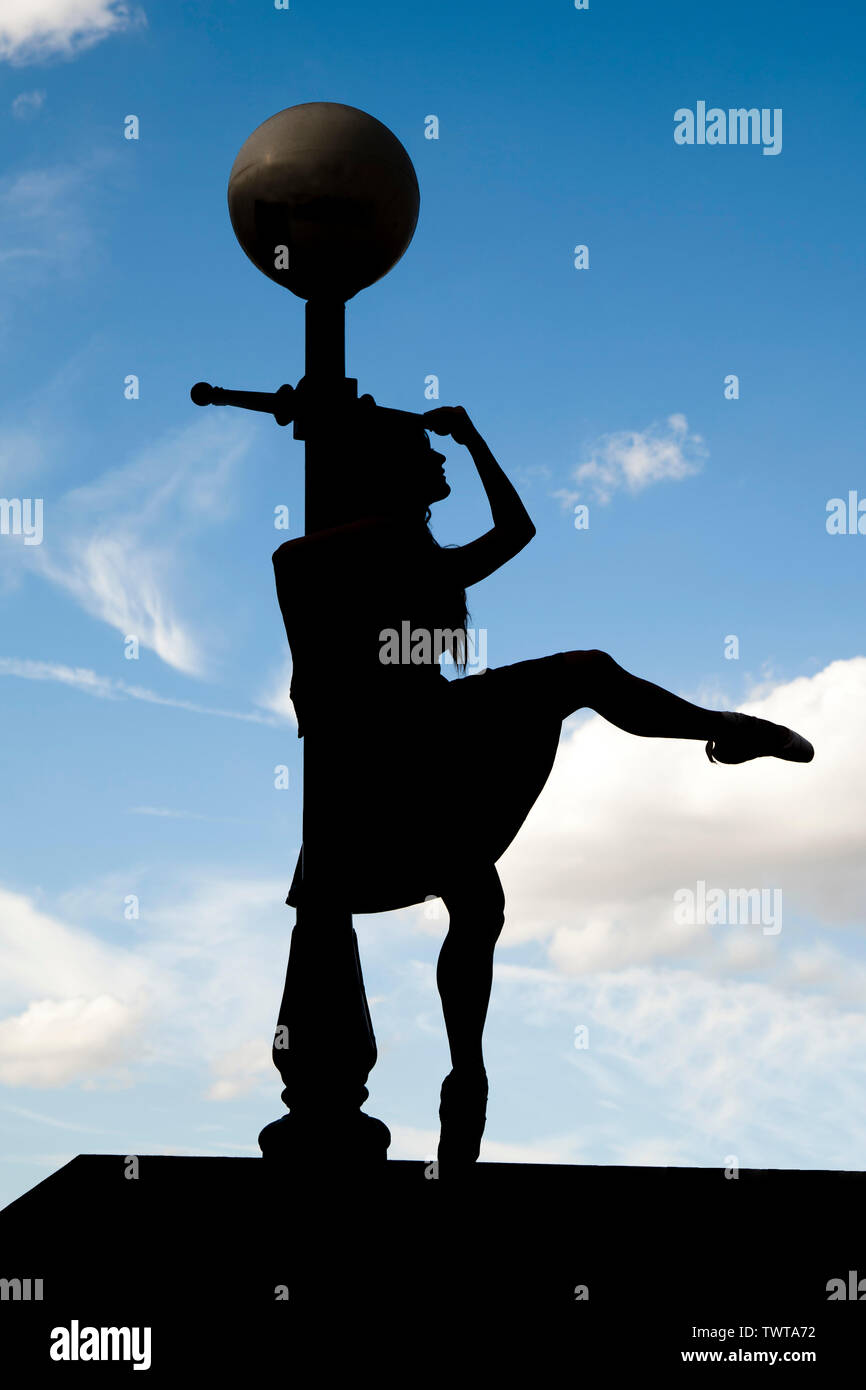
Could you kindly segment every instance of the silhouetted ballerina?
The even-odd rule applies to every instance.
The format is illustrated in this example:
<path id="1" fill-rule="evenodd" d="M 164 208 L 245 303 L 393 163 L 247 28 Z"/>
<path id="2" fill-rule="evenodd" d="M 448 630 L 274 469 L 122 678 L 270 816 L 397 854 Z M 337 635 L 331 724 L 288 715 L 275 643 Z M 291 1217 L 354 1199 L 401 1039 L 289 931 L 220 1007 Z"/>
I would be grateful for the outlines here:
<path id="1" fill-rule="evenodd" d="M 476 1162 L 486 1119 L 487 1083 L 481 1040 L 491 994 L 494 948 L 504 923 L 504 895 L 495 864 L 511 843 L 550 775 L 564 718 L 585 707 L 634 736 L 701 740 L 711 762 L 734 764 L 765 756 L 806 763 L 814 756 L 810 743 L 783 726 L 742 714 L 702 708 L 624 670 L 603 650 L 572 650 L 466 675 L 467 588 L 484 579 L 522 551 L 536 531 L 517 493 L 462 407 L 438 407 L 423 415 L 425 428 L 377 439 L 359 451 L 344 479 L 343 515 L 361 518 L 285 543 L 274 555 L 278 593 L 293 658 L 292 696 L 300 734 L 319 730 L 317 773 L 326 779 L 336 818 L 325 852 L 351 912 L 378 913 L 441 897 L 450 916 L 436 971 L 452 1065 L 441 1089 L 439 1159 L 441 1172 Z M 466 546 L 440 547 L 429 530 L 430 507 L 450 494 L 442 455 L 432 447 L 426 429 L 467 446 L 489 501 L 494 526 Z M 447 648 L 463 672 L 449 681 L 440 670 L 439 656 Z M 298 907 L 304 892 L 299 860 L 287 901 Z M 396 652 L 393 633 L 401 634 L 402 651 Z"/>

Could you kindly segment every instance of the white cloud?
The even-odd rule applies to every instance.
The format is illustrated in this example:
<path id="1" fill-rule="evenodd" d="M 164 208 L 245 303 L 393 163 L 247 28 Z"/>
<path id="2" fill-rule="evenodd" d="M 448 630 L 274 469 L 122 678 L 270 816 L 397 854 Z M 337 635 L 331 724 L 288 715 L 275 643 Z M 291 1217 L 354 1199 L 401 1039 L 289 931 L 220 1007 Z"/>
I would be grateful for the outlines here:
<path id="1" fill-rule="evenodd" d="M 0 220 L 3 230 L 0 246 L 0 269 L 7 269 L 6 283 L 12 290 L 26 288 L 35 281 L 55 281 L 78 274 L 85 257 L 93 247 L 93 235 L 86 206 L 88 190 L 94 175 L 104 169 L 107 157 L 95 153 L 87 162 L 27 171 L 5 177 L 0 182 Z"/>
<path id="2" fill-rule="evenodd" d="M 526 1162 L 719 1163 L 735 1152 L 743 1165 L 851 1167 L 865 1140 L 859 1059 L 865 1047 L 863 919 L 866 831 L 861 813 L 865 766 L 866 658 L 857 658 L 767 690 L 747 708 L 801 729 L 816 744 L 816 760 L 805 768 L 763 759 L 739 768 L 709 765 L 698 742 L 634 739 L 592 716 L 564 738 L 552 779 L 502 866 L 508 900 L 506 932 L 497 957 L 489 1064 L 497 1095 L 483 1158 Z M 285 876 L 271 882 L 218 877 L 201 868 L 182 885 L 160 883 L 159 898 L 127 875 L 105 889 L 67 896 L 61 907 L 68 919 L 117 921 L 118 905 L 131 886 L 148 904 L 131 948 L 121 948 L 48 915 L 20 895 L 0 895 L 0 1079 L 40 1086 L 113 1075 L 120 1058 L 136 1080 L 128 1045 L 148 1061 L 176 1067 L 179 1056 L 202 1070 L 202 1090 L 214 1103 L 277 1090 L 268 1055 L 291 921 L 283 902 L 294 855 L 288 853 Z M 724 887 L 770 881 L 784 889 L 785 921 L 777 938 L 747 928 L 680 928 L 672 920 L 672 892 L 701 878 Z M 531 1061 L 551 1074 L 527 1111 L 538 1140 L 516 1137 L 510 1108 L 504 1135 L 495 1108 L 506 1101 L 495 1058 L 503 1036 L 522 1051 L 521 1085 Z M 398 914 L 360 923 L 363 957 L 376 974 L 408 942 Z M 393 1036 L 420 1037 L 417 989 L 386 1004 L 383 1057 Z M 393 1157 L 426 1158 L 435 1152 L 436 1130 L 394 1126 Z M 534 942 L 549 954 L 547 968 L 513 964 L 507 948 Z M 431 962 L 423 973 L 423 1007 L 440 1030 Z M 590 1028 L 589 1051 L 574 1050 L 572 1035 L 577 1022 Z M 58 1052 L 57 1031 L 69 1027 L 73 1051 Z M 796 924 L 812 914 L 823 924 L 820 932 Z"/>
<path id="3" fill-rule="evenodd" d="M 581 1143 L 576 1137 L 552 1138 L 529 1142 L 515 1142 L 492 1139 L 485 1136 L 481 1144 L 480 1162 L 551 1164 L 575 1163 L 581 1161 Z M 435 1159 L 439 1140 L 439 1129 L 422 1129 L 404 1125 L 388 1124 L 392 1138 L 388 1153 L 390 1159 L 431 1161 Z"/>
<path id="4" fill-rule="evenodd" d="M 32 496 L 34 490 L 28 486 L 41 474 L 43 478 L 48 454 L 46 442 L 40 433 L 30 428 L 13 427 L 0 432 L 0 488 L 3 496 Z"/>
<path id="5" fill-rule="evenodd" d="M 124 636 L 134 635 L 169 665 L 187 674 L 202 675 L 206 671 L 205 650 L 189 623 L 177 614 L 172 593 L 178 589 L 186 565 L 185 553 L 192 538 L 207 525 L 229 516 L 231 474 L 249 448 L 254 428 L 247 421 L 204 416 L 141 452 L 134 460 L 73 491 L 51 508 L 45 522 L 45 540 L 41 546 L 31 548 L 30 561 L 46 578 L 68 592 L 90 615 L 109 624 Z"/>
<path id="6" fill-rule="evenodd" d="M 775 983 L 713 979 L 697 970 L 654 966 L 626 968 L 568 981 L 554 971 L 498 969 L 493 1006 L 514 1015 L 542 1016 L 551 1035 L 561 1026 L 564 1040 L 576 1021 L 589 1025 L 589 1048 L 569 1053 L 576 1084 L 565 1086 L 560 1068 L 561 1103 L 551 1107 L 551 1120 L 559 1119 L 577 1094 L 581 1097 L 581 1142 L 590 1147 L 594 1162 L 719 1165 L 733 1152 L 742 1166 L 859 1168 L 866 1135 L 861 1057 L 866 1041 L 866 1022 L 861 993 L 855 1009 L 840 1009 L 836 1000 L 825 994 L 802 994 Z"/>
<path id="7" fill-rule="evenodd" d="M 169 553 L 157 544 L 145 549 L 129 531 L 114 535 L 102 531 L 72 542 L 59 564 L 52 564 L 51 553 L 46 551 L 46 573 L 70 592 L 89 613 L 107 623 L 123 635 L 134 634 L 168 664 L 188 674 L 200 674 L 204 660 L 191 633 L 175 614 L 164 581 L 165 569 L 172 562 Z"/>
<path id="8" fill-rule="evenodd" d="M 713 971 L 772 970 L 805 979 L 811 974 L 829 982 L 843 999 L 863 987 L 862 965 L 833 954 L 797 932 L 796 918 L 813 917 L 834 934 L 834 949 L 844 941 L 840 928 L 863 924 L 866 895 L 866 822 L 861 811 L 866 766 L 866 657 L 834 662 L 814 676 L 779 684 L 744 709 L 799 730 L 816 745 L 815 762 L 798 766 L 767 757 L 738 767 L 709 765 L 699 741 L 637 738 L 594 715 L 563 736 L 552 776 L 518 837 L 500 864 L 508 899 L 505 942 L 542 941 L 558 971 L 577 974 L 650 962 L 701 960 Z M 779 936 L 762 935 L 760 927 L 682 927 L 673 920 L 673 893 L 679 888 L 695 888 L 698 879 L 718 888 L 778 887 L 783 893 L 783 924 Z"/>
<path id="9" fill-rule="evenodd" d="M 108 37 L 145 22 L 144 15 L 138 6 L 118 0 L 3 0 L 3 10 L 0 16 L 0 60 L 19 66 L 58 57 L 70 58 Z"/>
<path id="10" fill-rule="evenodd" d="M 145 939 L 140 946 L 146 960 L 163 980 L 160 1027 L 150 1035 L 151 1056 L 171 1064 L 181 1055 L 207 1065 L 215 1079 L 211 1086 L 227 1083 L 220 1095 L 211 1090 L 210 1099 L 225 1099 L 233 1085 L 238 1095 L 249 1089 L 259 1071 L 268 1072 L 263 1059 L 268 1058 L 287 956 L 291 915 L 284 902 L 293 866 L 287 853 L 286 876 L 271 880 L 235 878 L 207 869 L 174 886 L 161 882 L 159 900 L 148 902 Z M 278 1074 L 271 1067 L 270 1086 L 279 1090 Z"/>
<path id="11" fill-rule="evenodd" d="M 174 819 L 204 821 L 212 823 L 233 821 L 237 823 L 238 818 L 213 816 L 178 809 L 142 806 L 128 809 L 127 814 L 141 815 L 164 819 Z"/>
<path id="12" fill-rule="evenodd" d="M 64 917 L 41 910 L 31 897 L 0 887 L 0 1082 L 13 1086 L 55 1087 L 115 1078 L 130 1086 L 136 1079 L 135 1063 L 156 1061 L 175 1067 L 179 1057 L 210 1069 L 213 1080 L 207 1097 L 218 1101 L 242 1095 L 261 1078 L 278 1090 L 280 1081 L 269 1059 L 273 1024 L 288 945 L 289 914 L 284 902 L 288 881 L 228 879 L 201 873 L 194 887 L 161 884 L 162 899 L 148 893 L 132 872 L 66 895 L 59 905 Z M 134 924 L 119 920 L 124 895 L 132 889 L 142 896 L 142 917 Z M 123 945 L 110 939 L 111 932 L 122 933 Z M 72 925 L 72 917 L 87 921 L 88 927 Z M 104 922 L 103 936 L 91 924 Z"/>
<path id="13" fill-rule="evenodd" d="M 271 1046 L 262 1036 L 247 1041 L 221 1054 L 211 1062 L 211 1068 L 216 1078 L 205 1095 L 207 1099 L 218 1101 L 232 1100 L 248 1092 L 264 1078 L 276 1078 L 271 1055 Z"/>
<path id="14" fill-rule="evenodd" d="M 0 1004 L 28 998 L 93 998 L 106 995 L 133 1002 L 151 981 L 150 973 L 132 951 L 123 946 L 102 942 L 91 932 L 69 925 L 42 911 L 28 897 L 0 887 Z"/>
<path id="15" fill-rule="evenodd" d="M 115 1072 L 139 1034 L 156 991 L 158 975 L 152 966 L 124 947 L 104 943 L 89 932 L 70 925 L 42 911 L 26 896 L 0 888 L 0 1007 L 19 1009 L 0 1020 L 0 1080 L 9 1086 L 59 1086 L 74 1079 L 87 1080 L 96 1072 Z"/>
<path id="16" fill-rule="evenodd" d="M 89 669 L 27 659 L 0 657 L 0 674 L 29 680 L 55 682 L 96 697 L 109 699 L 126 698 L 206 715 L 262 724 L 273 724 L 274 720 L 255 712 L 239 712 L 214 708 L 192 701 L 161 695 L 144 687 L 132 685 L 119 679 L 101 676 Z M 173 814 L 141 807 L 138 813 Z"/>
<path id="17" fill-rule="evenodd" d="M 34 118 L 44 106 L 47 94 L 44 90 L 34 90 L 27 92 L 23 92 L 14 98 L 11 107 L 14 118 L 20 120 L 28 120 Z"/>
<path id="18" fill-rule="evenodd" d="M 58 1000 L 44 999 L 31 1003 L 21 1015 L 0 1020 L 0 1082 L 11 1086 L 54 1087 L 97 1071 L 113 1070 L 128 1057 L 134 1044 L 139 1018 L 133 1009 L 111 996 Z"/>
<path id="19" fill-rule="evenodd" d="M 3 1109 L 20 1117 L 35 1121 L 52 1127 L 66 1130 L 92 1134 L 97 1133 L 104 1133 L 106 1131 L 71 1121 L 62 1120 L 22 1107 L 11 1105 L 4 1105 Z"/>
<path id="20" fill-rule="evenodd" d="M 46 377 L 33 383 L 33 390 L 15 399 L 15 423 L 0 429 L 0 495 L 7 497 L 42 497 L 55 490 L 54 476 L 70 452 L 70 434 L 64 405 L 80 394 L 93 373 L 92 345 L 85 344 Z M 13 571 L 11 583 L 20 582 L 21 567 L 6 565 L 0 583 Z M 49 412 L 45 407 L 46 400 L 51 400 L 55 407 Z"/>
<path id="21" fill-rule="evenodd" d="M 292 676 L 292 665 L 290 653 L 286 652 L 278 671 L 269 680 L 255 702 L 260 707 L 282 719 L 297 726 L 297 721 L 293 706 L 289 697 L 289 692 Z"/>
<path id="22" fill-rule="evenodd" d="M 590 459 L 576 468 L 570 476 L 579 488 L 558 490 L 552 494 L 569 507 L 590 492 L 597 502 L 607 504 L 616 491 L 625 490 L 634 494 L 659 481 L 678 481 L 699 472 L 708 451 L 701 436 L 689 431 L 686 416 L 673 413 L 663 425 L 653 424 L 643 431 L 621 431 L 602 436 L 592 449 Z"/>

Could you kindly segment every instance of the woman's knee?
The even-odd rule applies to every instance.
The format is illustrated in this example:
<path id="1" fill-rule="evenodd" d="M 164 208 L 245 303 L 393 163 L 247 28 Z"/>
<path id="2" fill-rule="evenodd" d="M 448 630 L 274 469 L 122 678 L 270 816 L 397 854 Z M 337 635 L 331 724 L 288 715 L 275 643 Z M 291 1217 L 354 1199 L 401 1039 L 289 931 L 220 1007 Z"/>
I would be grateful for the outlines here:
<path id="1" fill-rule="evenodd" d="M 475 932 L 483 930 L 484 934 L 498 937 L 504 925 L 505 909 L 505 897 L 498 874 L 493 871 L 462 877 L 442 888 L 441 897 L 449 913 L 450 925 L 460 925 L 465 923 Z"/>
<path id="2" fill-rule="evenodd" d="M 568 651 L 564 653 L 566 664 L 570 671 L 587 691 L 602 688 L 610 683 L 622 669 L 609 653 L 598 649 Z"/>

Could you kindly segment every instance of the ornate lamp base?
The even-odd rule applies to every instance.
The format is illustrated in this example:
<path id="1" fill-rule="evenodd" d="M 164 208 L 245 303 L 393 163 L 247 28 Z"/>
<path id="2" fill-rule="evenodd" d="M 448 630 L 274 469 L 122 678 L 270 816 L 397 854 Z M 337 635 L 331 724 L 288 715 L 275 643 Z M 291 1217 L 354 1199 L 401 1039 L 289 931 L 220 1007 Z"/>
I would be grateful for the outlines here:
<path id="1" fill-rule="evenodd" d="M 319 1113 L 299 1113 L 294 1111 L 265 1126 L 257 1139 L 264 1158 L 276 1164 L 321 1168 L 325 1166 L 334 1167 L 348 1164 L 352 1166 L 379 1167 L 385 1163 L 391 1138 L 390 1131 L 382 1121 L 361 1111 L 350 1112 L 337 1118 Z"/>

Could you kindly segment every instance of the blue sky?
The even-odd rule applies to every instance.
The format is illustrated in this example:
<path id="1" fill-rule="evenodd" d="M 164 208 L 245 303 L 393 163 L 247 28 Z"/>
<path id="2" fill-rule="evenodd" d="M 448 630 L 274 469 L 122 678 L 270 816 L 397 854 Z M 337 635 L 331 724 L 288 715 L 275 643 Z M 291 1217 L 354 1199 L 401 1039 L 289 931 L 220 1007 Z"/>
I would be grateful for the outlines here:
<path id="1" fill-rule="evenodd" d="M 801 729 L 818 749 L 811 767 L 711 768 L 698 745 L 634 740 L 587 714 L 569 720 L 550 784 L 500 867 L 510 902 L 487 1034 L 493 1094 L 484 1157 L 525 1161 L 691 1163 L 854 1168 L 862 1165 L 864 751 L 863 535 L 828 535 L 827 501 L 866 487 L 862 445 L 862 17 L 841 5 L 804 12 L 759 0 L 700 14 L 684 3 L 438 4 L 184 3 L 81 0 L 75 25 L 61 0 L 7 0 L 0 21 L 0 403 L 0 495 L 44 500 L 42 544 L 0 534 L 0 683 L 5 753 L 0 902 L 1 1201 L 9 1201 L 78 1151 L 247 1153 L 281 1104 L 268 1054 L 293 915 L 283 904 L 300 837 L 300 755 L 287 701 L 288 669 L 272 574 L 274 507 L 288 505 L 295 535 L 302 529 L 302 446 L 263 417 L 193 408 L 187 390 L 197 380 L 266 391 L 303 375 L 303 306 L 248 263 L 229 225 L 224 190 L 235 154 L 253 127 L 286 105 L 332 99 L 372 112 L 405 143 L 422 187 L 418 232 L 399 266 L 348 305 L 348 371 L 382 403 L 423 411 L 425 378 L 439 376 L 441 404 L 463 404 L 520 490 L 539 531 L 531 547 L 468 596 L 492 666 L 570 647 L 602 647 L 629 669 L 710 705 L 748 708 Z M 435 906 L 357 921 L 380 1049 L 368 1108 L 392 1125 L 394 1157 L 432 1157 L 439 1083 L 449 1064 L 433 974 L 446 914 Z M 698 105 L 782 110 L 783 149 L 675 144 L 674 112 Z M 700 881 L 728 890 L 764 886 L 784 894 L 784 926 L 673 924 L 672 894 Z M 434 514 L 440 541 L 468 541 L 489 521 L 466 451 L 447 445 L 452 495 Z M 124 140 L 126 115 L 140 117 L 140 139 Z M 574 269 L 574 246 L 589 247 L 589 269 Z M 124 399 L 127 375 L 140 377 L 140 399 Z M 472 768 L 449 771 L 472 797 Z M 273 787 L 278 764 L 290 767 L 289 789 Z M 126 636 L 139 636 L 139 659 L 124 658 Z M 589 506 L 589 529 L 572 524 L 579 503 Z"/>

